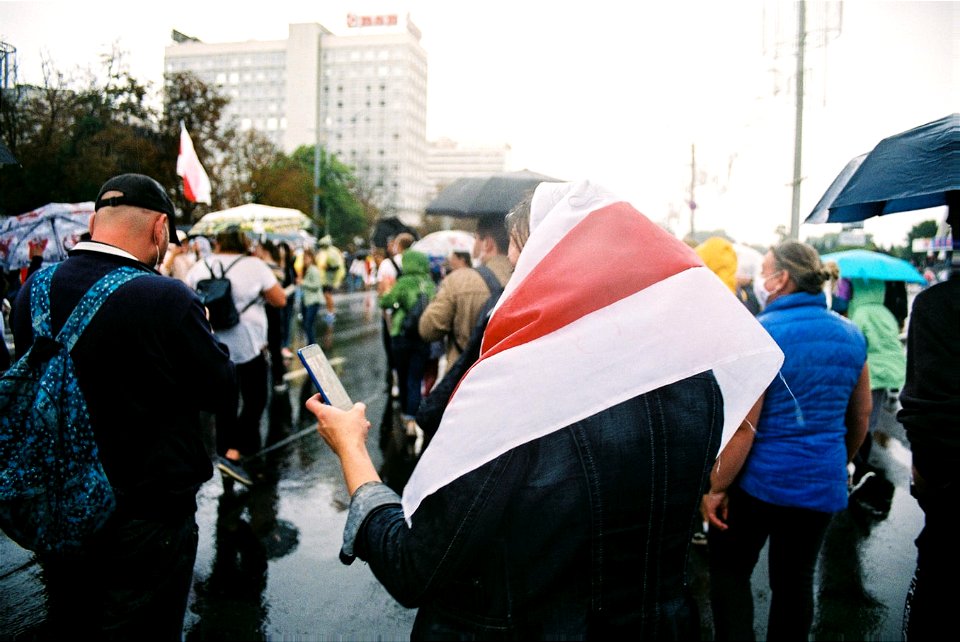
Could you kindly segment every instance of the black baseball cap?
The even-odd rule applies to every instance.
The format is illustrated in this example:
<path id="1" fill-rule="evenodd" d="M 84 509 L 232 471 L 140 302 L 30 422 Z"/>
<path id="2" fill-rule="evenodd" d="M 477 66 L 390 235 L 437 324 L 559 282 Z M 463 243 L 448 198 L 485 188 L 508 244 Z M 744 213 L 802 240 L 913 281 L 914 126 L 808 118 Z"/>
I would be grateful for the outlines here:
<path id="1" fill-rule="evenodd" d="M 175 212 L 173 204 L 163 187 L 154 179 L 146 175 L 134 173 L 127 173 L 112 177 L 106 181 L 100 189 L 95 204 L 95 211 L 106 206 L 115 206 L 126 205 L 138 207 L 168 215 L 168 221 L 170 242 L 180 245 L 175 224 Z M 104 194 L 111 191 L 117 191 L 122 192 L 122 196 L 103 198 Z"/>

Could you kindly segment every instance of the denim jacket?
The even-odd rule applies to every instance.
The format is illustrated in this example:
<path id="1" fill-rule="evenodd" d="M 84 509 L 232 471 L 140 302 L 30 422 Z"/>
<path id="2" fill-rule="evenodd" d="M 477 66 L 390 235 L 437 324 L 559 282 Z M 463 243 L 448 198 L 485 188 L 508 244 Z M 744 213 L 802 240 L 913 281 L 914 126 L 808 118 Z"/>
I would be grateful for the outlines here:
<path id="1" fill-rule="evenodd" d="M 428 496 L 412 517 L 412 528 L 406 525 L 398 495 L 381 483 L 361 485 L 352 498 L 341 557 L 348 564 L 354 554 L 367 562 L 378 579 L 401 605 L 420 608 L 412 632 L 412 639 L 573 639 L 621 634 L 644 638 L 689 639 L 698 635 L 698 622 L 692 616 L 684 579 L 686 558 L 700 499 L 719 446 L 723 417 L 722 397 L 712 373 L 706 372 L 620 403 L 593 416 L 511 450 Z"/>

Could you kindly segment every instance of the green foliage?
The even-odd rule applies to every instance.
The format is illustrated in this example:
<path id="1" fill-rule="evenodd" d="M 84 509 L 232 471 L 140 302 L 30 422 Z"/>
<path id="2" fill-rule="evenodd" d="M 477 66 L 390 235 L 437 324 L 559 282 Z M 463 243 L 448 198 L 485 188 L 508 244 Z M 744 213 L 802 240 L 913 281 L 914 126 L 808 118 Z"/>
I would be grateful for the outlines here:
<path id="1" fill-rule="evenodd" d="M 322 232 L 330 235 L 337 246 L 344 246 L 356 236 L 366 237 L 371 227 L 364 204 L 353 195 L 358 187 L 358 182 L 352 170 L 335 156 L 329 155 L 326 149 L 320 147 L 319 168 L 319 184 L 316 189 L 318 211 L 314 212 L 313 202 L 315 169 L 315 146 L 305 145 L 298 148 L 293 152 L 292 158 L 301 170 L 309 174 L 308 193 L 310 197 L 310 206 L 305 210 Z"/>
<path id="2" fill-rule="evenodd" d="M 255 131 L 242 131 L 224 115 L 230 99 L 191 73 L 167 74 L 162 90 L 162 110 L 154 109 L 151 88 L 132 77 L 123 61 L 123 54 L 115 50 L 102 56 L 103 72 L 100 77 L 89 71 L 81 83 L 56 70 L 46 61 L 44 87 L 20 86 L 0 91 L 0 135 L 21 165 L 0 167 L 0 215 L 20 214 L 50 202 L 79 202 L 93 200 L 104 179 L 122 172 L 140 172 L 154 177 L 167 188 L 178 209 L 179 224 L 192 224 L 205 213 L 253 202 L 297 209 L 313 216 L 313 147 L 304 147 L 288 157 L 263 135 Z M 352 170 L 335 158 L 324 156 L 320 192 L 321 215 L 317 218 L 318 232 L 327 224 L 336 242 L 344 244 L 355 236 L 366 237 L 379 213 L 362 191 Z M 191 135 L 199 160 L 211 178 L 212 205 L 190 203 L 183 195 L 182 180 L 176 173 L 181 121 Z"/>

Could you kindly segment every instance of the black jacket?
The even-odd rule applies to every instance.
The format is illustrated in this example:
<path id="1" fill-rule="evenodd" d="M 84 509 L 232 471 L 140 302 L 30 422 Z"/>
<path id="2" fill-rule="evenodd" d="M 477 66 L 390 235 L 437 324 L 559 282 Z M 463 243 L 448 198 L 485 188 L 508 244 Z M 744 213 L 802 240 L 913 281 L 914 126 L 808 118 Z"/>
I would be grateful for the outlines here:
<path id="1" fill-rule="evenodd" d="M 212 474 L 212 465 L 201 430 L 200 411 L 214 411 L 237 403 L 235 372 L 225 347 L 210 332 L 201 303 L 195 293 L 178 280 L 156 274 L 125 283 L 104 303 L 71 352 L 80 386 L 84 393 L 105 471 L 118 497 L 118 510 L 143 519 L 185 514 L 196 510 L 196 491 Z M 58 269 L 51 283 L 51 320 L 53 333 L 57 333 L 83 294 L 102 276 L 121 265 L 154 272 L 135 260 L 95 251 L 75 251 Z M 30 313 L 31 277 L 18 294 L 12 323 L 17 356 L 25 354 L 33 340 Z"/>

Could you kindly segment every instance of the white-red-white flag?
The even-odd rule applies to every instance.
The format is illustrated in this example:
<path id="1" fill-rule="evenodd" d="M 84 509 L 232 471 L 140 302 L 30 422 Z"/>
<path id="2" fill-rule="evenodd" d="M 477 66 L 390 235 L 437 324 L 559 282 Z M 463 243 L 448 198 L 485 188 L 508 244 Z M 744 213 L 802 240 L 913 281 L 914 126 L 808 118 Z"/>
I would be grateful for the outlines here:
<path id="1" fill-rule="evenodd" d="M 530 222 L 531 234 L 485 332 L 480 357 L 453 393 L 437 432 L 405 486 L 402 503 L 408 524 L 424 497 L 505 452 L 641 394 L 712 369 L 724 397 L 723 447 L 780 368 L 784 354 L 760 324 L 687 245 L 659 227 L 631 206 L 595 184 L 583 181 L 575 183 L 542 183 L 535 191 Z"/>
<path id="2" fill-rule="evenodd" d="M 186 129 L 185 124 L 181 121 L 181 130 L 180 145 L 176 171 L 178 175 L 182 177 L 184 182 L 183 188 L 185 196 L 190 202 L 211 204 L 211 186 L 209 178 L 201 164 L 197 155 L 191 138 Z"/>

